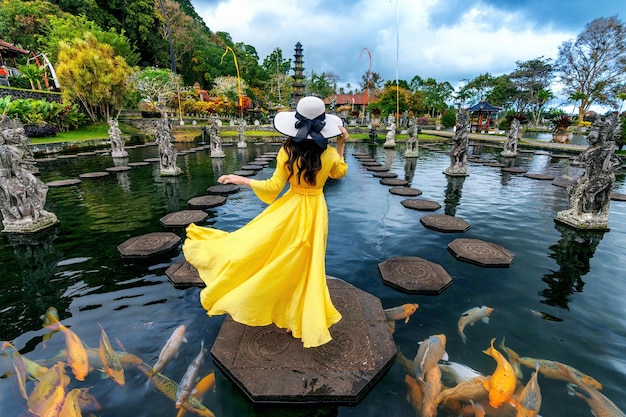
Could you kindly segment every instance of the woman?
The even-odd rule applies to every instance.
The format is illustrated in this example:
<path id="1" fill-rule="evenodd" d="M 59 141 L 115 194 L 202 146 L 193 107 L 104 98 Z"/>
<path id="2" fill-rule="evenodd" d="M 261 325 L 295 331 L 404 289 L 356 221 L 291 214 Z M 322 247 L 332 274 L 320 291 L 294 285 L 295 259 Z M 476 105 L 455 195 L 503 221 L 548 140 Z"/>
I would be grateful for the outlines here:
<path id="1" fill-rule="evenodd" d="M 339 179 L 347 173 L 347 166 L 343 158 L 344 146 L 348 134 L 340 118 L 325 113 L 324 101 L 315 97 L 304 97 L 298 103 L 296 112 L 281 112 L 274 117 L 274 128 L 288 137 L 277 156 L 277 166 L 270 180 L 257 180 L 235 175 L 225 175 L 218 178 L 219 183 L 249 186 L 262 201 L 271 205 L 245 226 L 231 233 L 192 224 L 187 229 L 187 238 L 182 249 L 187 261 L 198 269 L 200 276 L 206 284 L 200 295 L 202 304 L 210 316 L 229 313 L 235 321 L 251 326 L 264 326 L 273 323 L 301 339 L 304 347 L 316 347 L 331 341 L 329 327 L 341 320 L 341 315 L 332 304 L 325 278 L 325 257 L 328 228 L 328 214 L 322 188 L 328 178 Z M 337 149 L 328 146 L 328 138 L 337 136 Z M 280 198 L 276 199 L 288 181 L 290 187 Z"/>

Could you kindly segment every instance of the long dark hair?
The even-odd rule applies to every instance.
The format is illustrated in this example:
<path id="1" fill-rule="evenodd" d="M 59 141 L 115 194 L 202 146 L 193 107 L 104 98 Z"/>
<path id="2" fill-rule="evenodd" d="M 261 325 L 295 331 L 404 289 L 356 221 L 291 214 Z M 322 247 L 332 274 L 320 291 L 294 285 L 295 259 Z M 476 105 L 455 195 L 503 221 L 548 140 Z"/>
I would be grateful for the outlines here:
<path id="1" fill-rule="evenodd" d="M 299 185 L 302 181 L 302 179 L 311 185 L 315 185 L 316 174 L 321 170 L 321 154 L 325 151 L 311 140 L 305 140 L 298 142 L 293 141 L 289 136 L 283 146 L 286 151 L 288 156 L 287 167 L 290 179 L 294 174 L 294 167 L 297 168 L 297 180 Z"/>

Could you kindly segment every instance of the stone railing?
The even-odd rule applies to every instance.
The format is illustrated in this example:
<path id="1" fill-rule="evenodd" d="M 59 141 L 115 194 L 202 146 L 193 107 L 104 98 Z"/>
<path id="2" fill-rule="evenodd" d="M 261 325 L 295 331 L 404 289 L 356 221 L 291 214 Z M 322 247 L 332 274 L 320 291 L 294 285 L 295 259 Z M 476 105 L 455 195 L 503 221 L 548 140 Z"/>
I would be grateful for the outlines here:
<path id="1" fill-rule="evenodd" d="M 44 100 L 50 102 L 55 102 L 62 103 L 62 98 L 61 93 L 36 90 L 21 89 L 8 87 L 0 87 L 0 98 L 11 96 L 11 100 L 24 99 Z"/>

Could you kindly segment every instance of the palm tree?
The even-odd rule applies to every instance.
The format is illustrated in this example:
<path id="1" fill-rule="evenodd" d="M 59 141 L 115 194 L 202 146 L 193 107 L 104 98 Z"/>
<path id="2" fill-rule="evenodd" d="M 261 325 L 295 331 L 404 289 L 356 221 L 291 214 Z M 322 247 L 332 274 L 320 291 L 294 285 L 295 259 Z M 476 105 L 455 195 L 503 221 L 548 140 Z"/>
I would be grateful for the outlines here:
<path id="1" fill-rule="evenodd" d="M 626 100 L 626 90 L 625 92 L 621 92 L 617 94 L 617 98 L 622 101 L 621 103 L 618 111 L 618 115 L 622 113 L 621 112 L 623 105 Z"/>

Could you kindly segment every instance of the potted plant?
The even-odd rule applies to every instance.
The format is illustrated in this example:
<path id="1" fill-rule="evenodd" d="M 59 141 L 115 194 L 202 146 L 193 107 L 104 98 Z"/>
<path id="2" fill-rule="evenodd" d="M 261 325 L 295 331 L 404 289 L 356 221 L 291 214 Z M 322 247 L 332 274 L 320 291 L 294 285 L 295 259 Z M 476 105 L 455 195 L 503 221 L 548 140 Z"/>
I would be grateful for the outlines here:
<path id="1" fill-rule="evenodd" d="M 560 115 L 551 120 L 553 124 L 552 132 L 553 138 L 553 142 L 562 143 L 569 143 L 571 138 L 571 132 L 568 131 L 569 126 L 571 126 L 572 122 L 571 117 L 564 115 Z"/>

